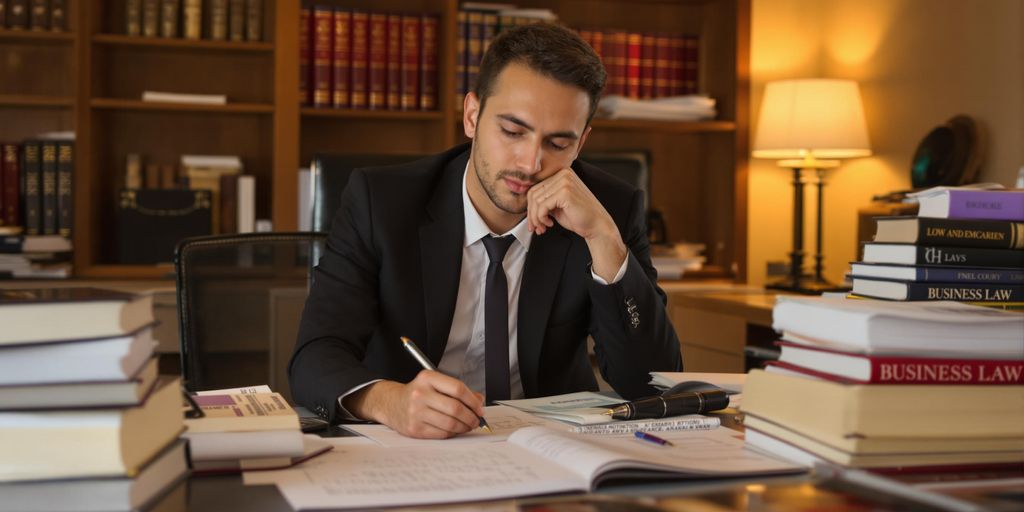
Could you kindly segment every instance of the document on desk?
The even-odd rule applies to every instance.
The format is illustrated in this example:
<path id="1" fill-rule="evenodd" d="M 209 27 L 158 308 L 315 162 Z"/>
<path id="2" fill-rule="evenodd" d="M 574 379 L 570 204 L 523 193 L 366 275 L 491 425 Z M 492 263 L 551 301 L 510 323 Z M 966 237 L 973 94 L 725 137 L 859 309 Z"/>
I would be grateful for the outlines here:
<path id="1" fill-rule="evenodd" d="M 393 447 L 410 446 L 468 444 L 505 441 L 514 431 L 529 426 L 543 426 L 555 429 L 566 430 L 568 427 L 560 423 L 535 416 L 508 406 L 498 405 L 485 407 L 484 415 L 492 431 L 491 433 L 478 429 L 447 439 L 434 440 L 409 438 L 398 433 L 385 425 L 375 424 L 362 424 L 342 425 L 345 429 L 370 439 L 383 446 Z"/>
<path id="2" fill-rule="evenodd" d="M 525 427 L 510 435 L 507 442 L 419 446 L 397 448 L 363 445 L 335 446 L 334 450 L 293 469 L 277 472 L 274 481 L 290 505 L 297 510 L 324 508 L 358 508 L 421 505 L 505 498 L 562 492 L 591 490 L 609 478 L 705 478 L 802 472 L 804 468 L 745 449 L 735 432 L 720 430 L 669 433 L 675 447 L 664 446 L 621 438 L 586 438 L 542 427 Z"/>
<path id="3" fill-rule="evenodd" d="M 519 409 L 541 417 L 584 425 L 603 423 L 613 421 L 611 417 L 603 413 L 607 411 L 609 406 L 619 404 L 623 402 L 622 398 L 610 397 L 596 392 L 578 392 L 538 398 L 500 401 L 499 403 Z"/>

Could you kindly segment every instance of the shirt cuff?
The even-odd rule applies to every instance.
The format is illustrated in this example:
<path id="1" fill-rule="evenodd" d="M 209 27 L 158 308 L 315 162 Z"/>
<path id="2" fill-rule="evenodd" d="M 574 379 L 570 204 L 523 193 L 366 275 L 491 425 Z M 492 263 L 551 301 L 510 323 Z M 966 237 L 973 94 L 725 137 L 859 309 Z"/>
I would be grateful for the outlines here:
<path id="1" fill-rule="evenodd" d="M 626 271 L 629 257 L 627 253 L 627 255 L 612 281 L 611 283 L 606 282 L 605 280 L 594 272 L 591 265 L 591 270 L 592 278 L 597 282 L 603 285 L 614 284 L 620 281 L 624 275 Z"/>
<path id="2" fill-rule="evenodd" d="M 362 384 L 355 387 L 338 397 L 337 401 L 339 413 L 339 419 L 350 421 L 366 421 L 355 416 L 343 406 L 343 400 L 348 396 L 355 392 L 360 390 L 374 383 L 384 380 L 385 379 L 375 379 Z"/>

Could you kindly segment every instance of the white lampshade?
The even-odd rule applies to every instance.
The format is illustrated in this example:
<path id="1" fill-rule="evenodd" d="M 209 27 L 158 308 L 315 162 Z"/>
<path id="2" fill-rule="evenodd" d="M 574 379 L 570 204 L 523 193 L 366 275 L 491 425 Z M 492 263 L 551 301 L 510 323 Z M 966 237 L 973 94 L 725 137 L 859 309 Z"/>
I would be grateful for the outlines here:
<path id="1" fill-rule="evenodd" d="M 858 84 L 852 80 L 829 79 L 795 79 L 769 82 L 766 87 L 761 106 L 760 116 L 752 151 L 753 157 L 777 159 L 813 158 L 822 159 L 851 158 L 869 156 L 871 152 Z"/>

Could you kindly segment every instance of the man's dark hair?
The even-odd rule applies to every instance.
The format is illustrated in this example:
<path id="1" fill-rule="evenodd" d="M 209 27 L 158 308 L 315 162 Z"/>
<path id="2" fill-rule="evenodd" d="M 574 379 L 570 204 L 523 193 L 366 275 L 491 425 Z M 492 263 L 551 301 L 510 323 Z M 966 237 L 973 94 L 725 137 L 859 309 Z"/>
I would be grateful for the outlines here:
<path id="1" fill-rule="evenodd" d="M 482 112 L 487 98 L 493 93 L 493 87 L 498 75 L 512 62 L 525 65 L 535 72 L 564 84 L 580 88 L 588 94 L 590 102 L 587 125 L 593 117 L 606 81 L 606 71 L 598 55 L 578 34 L 562 26 L 550 23 L 537 23 L 517 27 L 503 32 L 492 41 L 482 60 L 478 76 L 473 89 L 480 102 L 480 111 Z"/>

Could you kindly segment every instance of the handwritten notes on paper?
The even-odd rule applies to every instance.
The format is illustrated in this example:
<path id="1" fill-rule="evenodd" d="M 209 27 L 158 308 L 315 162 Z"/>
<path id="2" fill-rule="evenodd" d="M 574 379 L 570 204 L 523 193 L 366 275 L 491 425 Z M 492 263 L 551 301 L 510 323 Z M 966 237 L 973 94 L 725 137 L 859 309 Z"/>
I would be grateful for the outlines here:
<path id="1" fill-rule="evenodd" d="M 521 428 L 529 426 L 543 426 L 564 430 L 568 427 L 556 422 L 543 419 L 507 406 L 498 405 L 485 408 L 485 417 L 493 433 L 478 429 L 449 439 L 439 440 L 429 440 L 408 438 L 383 425 L 375 424 L 345 425 L 346 429 L 373 440 L 381 445 L 390 447 L 409 446 L 422 446 L 442 444 L 448 446 L 455 444 L 467 444 L 495 442 L 504 441 L 511 434 Z"/>

